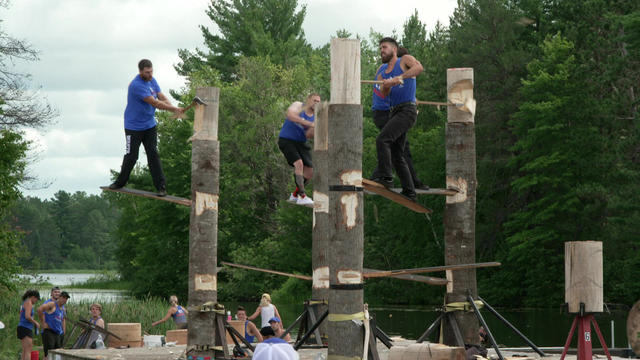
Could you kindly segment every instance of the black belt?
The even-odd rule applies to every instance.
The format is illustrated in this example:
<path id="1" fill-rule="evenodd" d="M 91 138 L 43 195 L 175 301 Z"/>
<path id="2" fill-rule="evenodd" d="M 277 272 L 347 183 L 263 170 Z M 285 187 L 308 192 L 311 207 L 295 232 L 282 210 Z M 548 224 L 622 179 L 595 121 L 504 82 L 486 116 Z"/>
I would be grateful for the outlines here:
<path id="1" fill-rule="evenodd" d="M 416 106 L 416 103 L 414 102 L 403 102 L 405 103 L 401 103 L 395 106 L 392 106 L 390 107 L 391 111 L 402 107 L 411 105 Z"/>

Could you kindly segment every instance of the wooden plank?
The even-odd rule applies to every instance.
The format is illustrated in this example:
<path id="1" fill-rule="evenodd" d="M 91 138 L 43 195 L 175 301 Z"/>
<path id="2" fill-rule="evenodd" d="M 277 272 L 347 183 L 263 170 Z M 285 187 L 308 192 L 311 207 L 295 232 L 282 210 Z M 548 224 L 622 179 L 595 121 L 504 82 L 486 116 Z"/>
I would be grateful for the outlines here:
<path id="1" fill-rule="evenodd" d="M 227 266 L 240 268 L 245 269 L 280 275 L 297 278 L 299 279 L 311 281 L 313 277 L 302 275 L 294 274 L 283 272 L 272 270 L 260 268 L 252 266 L 237 264 L 222 261 L 221 264 Z"/>
<path id="2" fill-rule="evenodd" d="M 364 269 L 364 278 L 372 277 L 391 277 L 411 281 L 421 282 L 433 285 L 447 285 L 448 280 L 441 278 L 408 274 L 399 273 L 395 273 L 388 276 L 382 273 L 387 273 L 390 271 L 386 271 L 374 269 Z M 228 262 L 222 262 L 220 263 L 226 266 L 240 268 L 250 270 L 268 273 L 296 278 L 309 281 L 313 280 L 311 276 L 295 274 L 260 268 L 252 266 L 232 263 Z M 402 270 L 391 270 L 391 272 L 396 271 L 404 271 Z M 373 274 L 372 276 L 368 276 L 368 274 Z M 437 269 L 432 271 L 438 271 Z"/>
<path id="3" fill-rule="evenodd" d="M 382 185 L 376 182 L 363 178 L 362 183 L 365 190 L 375 193 L 406 207 L 416 212 L 421 213 L 432 213 L 431 209 L 424 207 L 418 203 L 410 200 L 396 192 L 387 189 Z"/>
<path id="4" fill-rule="evenodd" d="M 158 196 L 156 193 L 147 191 L 127 188 L 125 187 L 117 189 L 111 189 L 107 186 L 101 186 L 100 188 L 104 191 L 109 191 L 138 196 L 152 199 L 166 201 L 174 203 L 185 206 L 191 206 L 191 201 L 190 199 L 173 196 L 169 195 L 162 197 Z"/>
<path id="5" fill-rule="evenodd" d="M 466 270 L 480 268 L 500 266 L 502 264 L 498 262 L 486 262 L 484 263 L 460 264 L 430 267 L 416 268 L 410 269 L 406 269 L 383 271 L 369 273 L 364 275 L 365 278 L 388 277 L 397 275 L 422 273 L 444 271 Z"/>
<path id="6" fill-rule="evenodd" d="M 389 277 L 410 281 L 426 283 L 430 285 L 447 285 L 448 281 L 447 279 L 427 276 L 423 276 L 410 274 L 403 274 L 399 275 L 393 275 Z M 367 274 L 374 273 L 379 273 L 383 270 L 370 269 L 366 268 L 364 270 L 364 277 L 367 278 Z"/>
<path id="7" fill-rule="evenodd" d="M 415 188 L 416 195 L 435 195 L 454 196 L 460 192 L 456 189 L 452 188 L 443 189 L 439 188 L 429 188 L 428 190 L 420 189 Z M 401 192 L 402 188 L 393 188 L 389 190 L 397 193 Z M 378 194 L 368 190 L 365 190 L 365 193 L 371 195 L 378 195 Z"/>

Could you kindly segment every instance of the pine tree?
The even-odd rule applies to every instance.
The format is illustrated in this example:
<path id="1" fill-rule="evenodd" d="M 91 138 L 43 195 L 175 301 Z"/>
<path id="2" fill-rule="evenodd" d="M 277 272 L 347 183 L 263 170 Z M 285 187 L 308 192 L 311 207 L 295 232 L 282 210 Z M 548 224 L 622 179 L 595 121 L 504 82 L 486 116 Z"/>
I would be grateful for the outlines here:
<path id="1" fill-rule="evenodd" d="M 310 52 L 310 47 L 306 42 L 302 25 L 306 12 L 306 5 L 301 6 L 298 11 L 298 0 L 212 0 L 208 8 L 207 15 L 217 27 L 219 35 L 204 25 L 200 25 L 207 49 L 191 51 L 184 49 L 179 50 L 179 55 L 182 61 L 176 68 L 179 74 L 187 76 L 194 71 L 207 67 L 218 69 L 223 79 L 229 80 L 234 78 L 236 66 L 240 56 L 260 56 L 269 57 L 272 63 L 282 65 L 291 65 L 303 59 Z"/>

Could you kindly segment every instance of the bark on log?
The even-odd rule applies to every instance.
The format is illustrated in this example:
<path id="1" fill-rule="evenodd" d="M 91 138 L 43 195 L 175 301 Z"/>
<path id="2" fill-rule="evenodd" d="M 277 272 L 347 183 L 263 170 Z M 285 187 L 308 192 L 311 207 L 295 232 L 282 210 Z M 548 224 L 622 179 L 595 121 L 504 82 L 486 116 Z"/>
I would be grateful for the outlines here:
<path id="1" fill-rule="evenodd" d="M 335 229 L 329 241 L 329 258 L 330 280 L 329 303 L 329 342 L 328 355 L 329 359 L 362 357 L 364 336 L 362 326 L 350 320 L 336 320 L 336 316 L 357 314 L 363 312 L 363 214 L 362 167 L 362 105 L 333 104 L 329 105 L 329 144 L 328 155 L 330 167 L 328 171 L 329 197 L 329 222 Z"/>
<path id="2" fill-rule="evenodd" d="M 474 114 L 460 110 L 453 106 L 448 106 L 448 121 L 446 127 L 446 178 L 447 188 L 454 187 L 460 190 L 458 194 L 447 197 L 444 216 L 445 260 L 445 265 L 466 264 L 475 263 L 475 212 L 476 190 L 476 150 L 475 143 Z M 476 275 L 475 269 L 454 271 L 447 271 L 447 279 L 450 280 L 445 297 L 445 303 L 460 302 L 466 302 L 469 290 L 474 298 L 477 294 Z M 478 343 L 478 322 L 474 314 L 470 312 L 456 312 L 455 317 L 465 343 L 474 344 Z M 469 68 L 447 69 L 447 85 L 449 90 L 461 81 L 473 81 L 473 69 Z M 447 321 L 443 321 L 443 343 L 449 345 L 456 345 L 456 341 L 451 324 Z"/>
<path id="3" fill-rule="evenodd" d="M 192 202 L 190 218 L 189 245 L 189 268 L 188 307 L 193 308 L 202 305 L 207 302 L 217 302 L 217 238 L 218 216 L 219 174 L 219 144 L 217 136 L 218 120 L 218 108 L 219 88 L 208 87 L 197 89 L 196 95 L 205 101 L 207 106 L 198 105 L 194 122 L 195 133 L 192 140 L 191 196 Z M 188 354 L 215 357 L 215 352 L 211 348 L 216 345 L 215 339 L 217 330 L 214 312 L 201 312 L 193 310 L 188 313 Z"/>
<path id="4" fill-rule="evenodd" d="M 315 124 L 313 162 L 314 166 L 313 189 L 314 208 L 313 217 L 312 246 L 312 268 L 313 272 L 312 295 L 312 300 L 320 301 L 324 300 L 328 302 L 329 296 L 329 242 L 334 226 L 330 224 L 329 211 L 329 188 L 327 180 L 328 168 L 328 118 L 329 102 L 324 102 L 317 105 Z M 314 307 L 316 320 L 327 310 L 328 305 L 321 304 Z M 323 321 L 318 330 L 325 341 L 328 337 L 327 332 L 327 321 Z"/>

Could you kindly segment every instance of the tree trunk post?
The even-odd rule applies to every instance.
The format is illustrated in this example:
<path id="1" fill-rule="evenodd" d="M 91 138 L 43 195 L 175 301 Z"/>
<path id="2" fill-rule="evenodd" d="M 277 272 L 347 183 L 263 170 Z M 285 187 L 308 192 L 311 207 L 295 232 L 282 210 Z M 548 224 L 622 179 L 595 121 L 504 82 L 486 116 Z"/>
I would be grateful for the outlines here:
<path id="1" fill-rule="evenodd" d="M 446 128 L 446 185 L 461 190 L 457 195 L 446 197 L 444 219 L 445 265 L 466 264 L 475 263 L 475 225 L 476 179 L 476 156 L 474 118 L 475 105 L 472 112 L 464 111 L 453 105 L 449 105 Z M 446 271 L 447 278 L 450 282 L 447 287 L 444 303 L 466 302 L 469 290 L 475 299 L 477 295 L 476 273 L 475 269 Z M 452 97 L 473 99 L 473 68 L 454 68 L 447 70 L 447 89 L 449 101 L 453 102 Z M 465 343 L 478 344 L 478 320 L 471 311 L 456 311 L 454 315 Z M 458 346 L 451 324 L 447 321 L 443 321 L 443 344 Z M 460 91 L 461 86 L 464 90 Z"/>
<path id="2" fill-rule="evenodd" d="M 329 188 L 327 180 L 328 168 L 328 118 L 329 102 L 323 102 L 317 105 L 316 112 L 314 139 L 314 149 L 313 158 L 314 170 L 313 185 L 314 189 L 313 196 L 314 202 L 312 244 L 312 266 L 313 272 L 312 301 L 321 303 L 313 307 L 316 320 L 328 309 L 328 305 L 323 303 L 328 303 L 329 295 L 329 241 L 333 227 L 330 223 L 329 214 Z M 328 338 L 327 331 L 327 321 L 323 321 L 319 328 L 323 343 Z"/>
<path id="3" fill-rule="evenodd" d="M 195 310 L 207 302 L 217 303 L 217 241 L 218 219 L 219 173 L 218 111 L 220 89 L 212 87 L 198 88 L 195 94 L 208 105 L 197 105 L 194 120 L 194 134 L 192 138 L 191 196 L 192 202 L 191 207 L 189 233 L 189 256 L 188 319 L 188 337 L 187 354 L 215 358 L 214 346 L 222 344 L 216 344 L 216 312 Z"/>
<path id="4" fill-rule="evenodd" d="M 330 276 L 328 332 L 329 336 L 328 359 L 333 360 L 349 358 L 361 358 L 363 354 L 364 333 L 362 326 L 353 321 L 363 319 L 363 223 L 362 158 L 362 107 L 360 103 L 360 40 L 333 38 L 331 42 L 331 103 L 328 110 L 328 168 L 327 173 L 329 226 L 334 228 L 330 232 L 329 247 L 329 272 Z"/>

